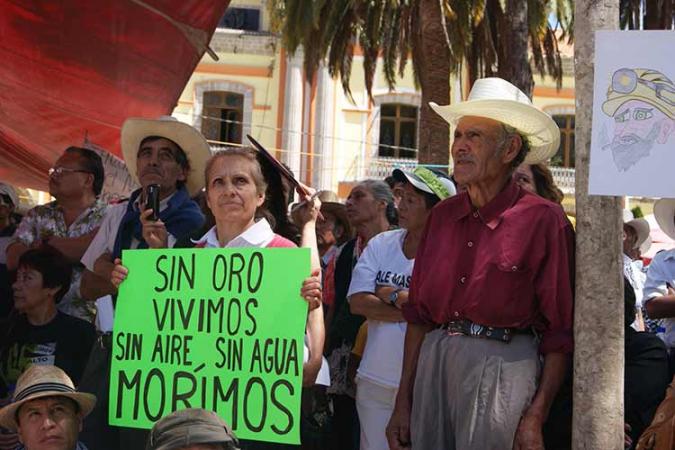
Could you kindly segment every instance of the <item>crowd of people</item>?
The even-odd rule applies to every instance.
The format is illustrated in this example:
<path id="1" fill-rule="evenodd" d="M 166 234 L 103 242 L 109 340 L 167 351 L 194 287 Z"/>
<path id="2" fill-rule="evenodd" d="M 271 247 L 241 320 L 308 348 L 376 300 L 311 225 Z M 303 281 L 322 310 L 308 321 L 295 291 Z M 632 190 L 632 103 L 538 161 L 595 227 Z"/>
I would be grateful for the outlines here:
<path id="1" fill-rule="evenodd" d="M 55 201 L 33 208 L 17 221 L 18 198 L 12 186 L 0 183 L 0 407 L 0 450 L 114 450 L 283 449 L 297 446 L 238 439 L 227 424 L 212 411 L 189 409 L 174 412 L 157 421 L 151 431 L 109 425 L 108 418 L 112 335 L 96 319 L 96 300 L 115 295 L 130 273 L 122 258 L 122 250 L 176 248 L 309 248 L 312 266 L 298 290 L 308 309 L 303 366 L 300 449 L 418 450 L 562 449 L 571 447 L 571 377 L 575 259 L 574 222 L 562 209 L 563 197 L 545 163 L 558 149 L 560 134 L 555 122 L 513 85 L 496 77 L 477 80 L 466 102 L 445 106 L 430 106 L 453 126 L 452 174 L 423 167 L 394 170 L 386 180 L 365 179 L 355 184 L 343 204 L 334 192 L 298 185 L 255 148 L 228 148 L 212 153 L 205 138 L 194 128 L 169 117 L 127 120 L 121 130 L 121 146 L 127 168 L 141 186 L 126 200 L 109 206 L 100 200 L 105 172 L 98 153 L 81 147 L 68 147 L 49 170 L 49 191 Z M 656 436 L 659 427 L 650 425 L 672 379 L 675 357 L 675 249 L 659 253 L 647 267 L 641 257 L 650 243 L 649 224 L 631 215 L 624 216 L 623 259 L 626 336 L 625 447 L 635 449 L 642 435 Z M 657 201 L 654 212 L 662 230 L 675 240 L 675 199 Z M 152 189 L 158 192 L 158 209 L 148 206 Z"/>

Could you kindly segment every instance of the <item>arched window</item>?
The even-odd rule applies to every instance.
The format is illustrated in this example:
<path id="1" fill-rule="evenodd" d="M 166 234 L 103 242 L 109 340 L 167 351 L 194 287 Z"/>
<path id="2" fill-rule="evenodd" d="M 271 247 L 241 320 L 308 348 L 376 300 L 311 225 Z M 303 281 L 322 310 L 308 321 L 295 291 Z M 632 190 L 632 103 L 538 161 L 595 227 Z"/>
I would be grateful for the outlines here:
<path id="1" fill-rule="evenodd" d="M 379 157 L 412 158 L 417 158 L 418 107 L 406 104 L 390 103 L 384 103 L 380 105 L 380 128 L 378 154 Z"/>
<path id="2" fill-rule="evenodd" d="M 551 116 L 560 129 L 561 134 L 560 145 L 557 152 L 551 159 L 551 165 L 554 166 L 574 168 L 575 166 L 575 114 L 555 114 Z"/>
<path id="3" fill-rule="evenodd" d="M 207 139 L 227 143 L 242 143 L 243 108 L 244 104 L 244 95 L 232 92 L 224 91 L 205 91 L 203 94 L 203 103 L 201 129 L 202 133 Z"/>

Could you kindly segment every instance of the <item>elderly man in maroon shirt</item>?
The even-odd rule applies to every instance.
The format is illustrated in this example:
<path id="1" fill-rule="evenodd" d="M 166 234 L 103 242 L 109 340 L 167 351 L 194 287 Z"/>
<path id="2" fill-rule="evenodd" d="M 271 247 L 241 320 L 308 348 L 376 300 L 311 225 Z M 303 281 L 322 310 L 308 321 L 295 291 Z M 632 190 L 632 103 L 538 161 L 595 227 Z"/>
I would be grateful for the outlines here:
<path id="1" fill-rule="evenodd" d="M 437 205 L 432 211 L 416 257 L 408 303 L 402 307 L 408 324 L 402 375 L 394 412 L 386 431 L 391 449 L 436 450 L 543 449 L 542 426 L 569 364 L 572 347 L 574 240 L 572 227 L 559 206 L 521 189 L 512 179 L 513 170 L 522 162 L 534 163 L 547 160 L 558 148 L 560 132 L 551 118 L 532 105 L 526 95 L 501 78 L 478 79 L 466 102 L 447 106 L 430 106 L 455 127 L 452 153 L 455 180 L 467 190 Z"/>

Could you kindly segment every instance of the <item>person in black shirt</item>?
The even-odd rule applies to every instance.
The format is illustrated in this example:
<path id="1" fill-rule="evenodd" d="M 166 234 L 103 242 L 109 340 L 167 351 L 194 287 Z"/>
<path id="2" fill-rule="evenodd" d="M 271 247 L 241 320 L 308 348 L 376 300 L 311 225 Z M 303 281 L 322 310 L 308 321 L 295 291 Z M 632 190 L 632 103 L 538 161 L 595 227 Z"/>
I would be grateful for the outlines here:
<path id="1" fill-rule="evenodd" d="M 626 431 L 632 442 L 630 448 L 634 448 L 641 434 L 651 423 L 657 408 L 665 396 L 666 389 L 671 381 L 669 368 L 668 355 L 664 342 L 651 332 L 637 332 L 631 327 L 635 314 L 635 294 L 629 282 L 624 278 L 625 320 L 625 364 L 624 409 L 625 423 L 629 425 Z"/>
<path id="2" fill-rule="evenodd" d="M 45 246 L 38 249 L 30 250 L 20 257 L 16 280 L 13 286 L 15 308 L 18 313 L 10 322 L 7 328 L 3 330 L 0 348 L 0 398 L 6 399 L 12 395 L 16 381 L 29 364 L 49 364 L 59 366 L 77 384 L 81 376 L 95 337 L 95 329 L 89 322 L 58 312 L 56 306 L 69 288 L 72 268 L 63 255 L 51 247 Z"/>

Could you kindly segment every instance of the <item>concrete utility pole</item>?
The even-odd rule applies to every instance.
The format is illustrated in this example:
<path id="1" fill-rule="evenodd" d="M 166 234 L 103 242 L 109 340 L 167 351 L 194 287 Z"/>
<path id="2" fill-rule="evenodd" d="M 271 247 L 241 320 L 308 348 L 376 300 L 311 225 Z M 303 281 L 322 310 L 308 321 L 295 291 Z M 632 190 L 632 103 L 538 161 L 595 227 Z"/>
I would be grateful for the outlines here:
<path id="1" fill-rule="evenodd" d="M 623 317 L 624 313 L 621 255 L 621 241 L 622 231 L 620 198 L 612 197 L 588 196 L 588 190 L 593 92 L 595 31 L 619 29 L 619 0 L 576 0 L 575 5 L 575 17 L 576 163 L 576 209 L 577 215 L 574 385 L 573 450 L 620 450 L 624 449 L 623 410 L 624 339 Z"/>

